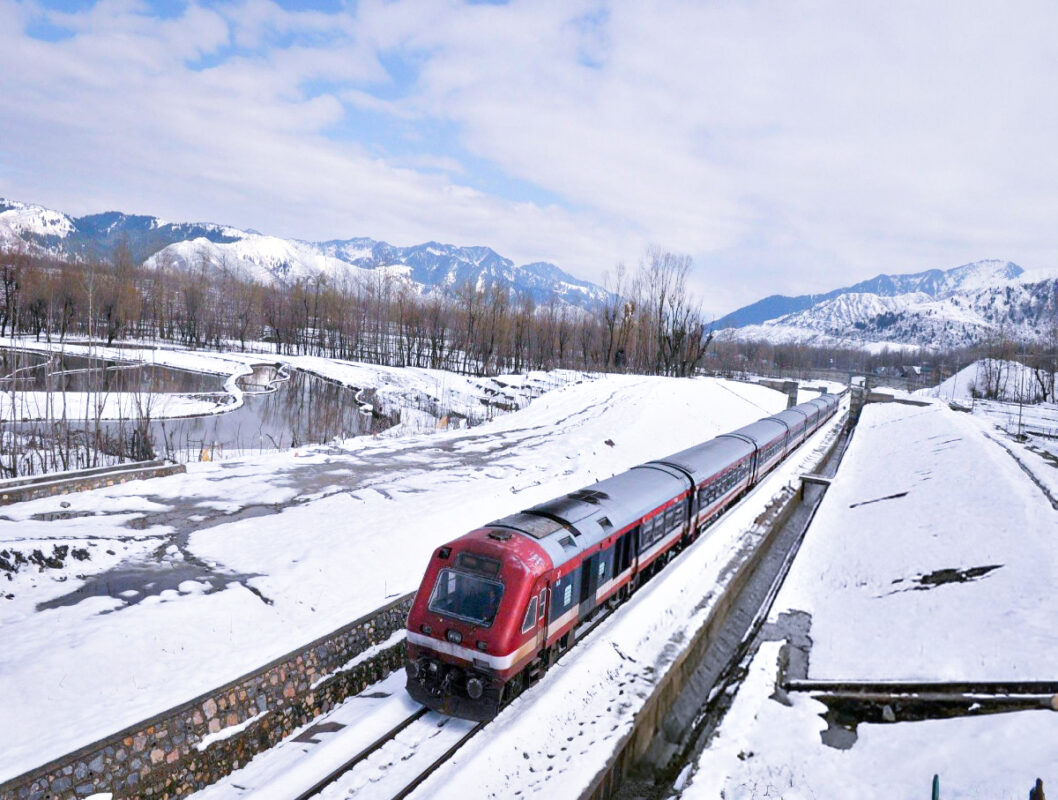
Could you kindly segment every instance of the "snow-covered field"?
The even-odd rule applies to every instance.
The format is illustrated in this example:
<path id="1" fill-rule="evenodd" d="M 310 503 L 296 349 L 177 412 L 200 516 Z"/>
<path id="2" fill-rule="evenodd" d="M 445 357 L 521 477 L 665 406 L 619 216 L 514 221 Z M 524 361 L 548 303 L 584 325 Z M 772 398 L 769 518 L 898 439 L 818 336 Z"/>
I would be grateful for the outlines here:
<path id="1" fill-rule="evenodd" d="M 1049 382 L 1051 376 L 1045 371 L 1037 371 L 1019 362 L 999 359 L 982 359 L 967 366 L 935 387 L 919 390 L 917 394 L 934 397 L 968 406 L 976 398 L 988 397 L 1007 402 L 1035 403 L 1042 397 L 1040 381 Z"/>
<path id="2" fill-rule="evenodd" d="M 808 676 L 812 679 L 973 680 L 1053 680 L 1058 647 L 1056 583 L 1058 579 L 1058 511 L 1003 447 L 1012 448 L 1024 466 L 1046 482 L 1058 471 L 1011 440 L 994 441 L 989 420 L 955 412 L 938 403 L 928 407 L 868 404 L 837 476 L 823 502 L 771 614 L 772 621 L 793 610 L 811 614 Z M 765 643 L 755 657 L 749 675 L 711 745 L 703 753 L 684 798 L 831 798 L 853 793 L 861 798 L 928 797 L 933 774 L 939 774 L 943 798 L 1021 798 L 1038 776 L 1049 786 L 1058 779 L 1054 758 L 1058 716 L 1046 710 L 957 719 L 860 725 L 850 750 L 838 750 L 821 743 L 826 706 L 796 693 L 787 706 L 774 698 L 779 643 Z"/>
<path id="3" fill-rule="evenodd" d="M 1023 437 L 1028 448 L 1037 454 L 1049 456 L 1051 463 L 1058 467 L 1058 402 L 1038 402 L 1041 392 L 1041 380 L 1045 386 L 1052 376 L 1017 362 L 987 359 L 973 363 L 932 389 L 921 390 L 915 395 L 934 397 L 972 411 L 975 416 L 1010 435 Z M 976 399 L 982 388 L 994 389 L 995 399 Z M 1044 482 L 1054 479 L 1054 471 L 1043 470 L 1041 476 Z"/>
<path id="4" fill-rule="evenodd" d="M 49 550 L 56 545 L 83 548 L 91 557 L 57 570 L 21 570 L 0 582 L 0 698 L 0 781 L 228 681 L 383 604 L 387 599 L 415 588 L 433 547 L 478 525 L 785 408 L 785 396 L 762 387 L 711 379 L 685 380 L 611 376 L 557 387 L 523 409 L 467 430 L 351 440 L 345 443 L 217 463 L 191 464 L 186 474 L 0 508 L 0 549 Z M 352 384 L 355 365 L 314 365 L 318 370 L 334 369 Z M 453 385 L 464 379 L 435 375 L 410 379 Z M 392 370 L 393 391 L 402 391 L 402 370 Z M 77 588 L 102 594 L 62 599 Z M 216 358 L 183 352 L 165 359 Z M 233 375 L 241 359 L 225 354 Z M 522 379 L 508 378 L 514 392 Z"/>

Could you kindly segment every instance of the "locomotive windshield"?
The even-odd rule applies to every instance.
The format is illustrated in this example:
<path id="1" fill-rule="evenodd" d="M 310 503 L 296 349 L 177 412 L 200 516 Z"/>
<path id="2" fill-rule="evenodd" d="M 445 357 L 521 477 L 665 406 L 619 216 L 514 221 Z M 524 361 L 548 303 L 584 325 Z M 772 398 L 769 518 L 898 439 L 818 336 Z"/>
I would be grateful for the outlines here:
<path id="1" fill-rule="evenodd" d="M 428 607 L 430 611 L 443 615 L 456 617 L 484 627 L 489 627 L 495 618 L 503 591 L 503 584 L 497 581 L 446 568 L 441 570 L 432 592 Z"/>

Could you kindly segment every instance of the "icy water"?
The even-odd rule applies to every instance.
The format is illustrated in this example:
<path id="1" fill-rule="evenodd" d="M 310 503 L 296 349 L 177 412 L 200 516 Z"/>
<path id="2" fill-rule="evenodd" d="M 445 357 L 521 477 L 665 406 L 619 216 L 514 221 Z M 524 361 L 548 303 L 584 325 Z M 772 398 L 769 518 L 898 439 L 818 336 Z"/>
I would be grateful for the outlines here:
<path id="1" fill-rule="evenodd" d="M 389 422 L 364 412 L 356 398 L 356 391 L 301 371 L 282 371 L 269 364 L 256 367 L 254 374 L 238 381 L 244 392 L 244 406 L 233 411 L 213 415 L 172 420 L 160 420 L 152 424 L 157 455 L 181 461 L 216 458 L 226 454 L 261 452 L 330 441 L 334 438 L 368 434 L 388 426 Z"/>
<path id="2" fill-rule="evenodd" d="M 67 354 L 48 354 L 0 349 L 0 391 L 69 391 L 186 393 L 223 392 L 225 376 L 193 372 L 145 363 L 131 363 Z"/>
<path id="3" fill-rule="evenodd" d="M 274 363 L 255 366 L 253 374 L 238 379 L 245 401 L 239 408 L 203 416 L 151 421 L 150 430 L 156 456 L 183 462 L 219 458 L 228 455 L 264 452 L 329 441 L 334 438 L 368 434 L 389 426 L 392 421 L 367 414 L 357 399 L 357 391 L 304 372 L 282 368 Z M 211 395 L 222 405 L 231 396 L 224 390 L 225 376 L 144 364 L 134 364 L 61 354 L 49 357 L 43 354 L 0 349 L 0 391 L 84 391 Z M 118 440 L 131 429 L 130 423 L 102 422 L 102 428 Z M 40 431 L 40 423 L 14 424 L 13 429 Z"/>

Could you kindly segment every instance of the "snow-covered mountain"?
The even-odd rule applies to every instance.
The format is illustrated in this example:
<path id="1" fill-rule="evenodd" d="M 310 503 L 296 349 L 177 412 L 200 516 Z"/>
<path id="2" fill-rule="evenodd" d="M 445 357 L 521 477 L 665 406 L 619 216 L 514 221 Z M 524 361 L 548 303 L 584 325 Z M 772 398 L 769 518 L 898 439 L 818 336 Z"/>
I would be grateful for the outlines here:
<path id="1" fill-rule="evenodd" d="M 609 296 L 602 287 L 576 278 L 550 263 L 540 262 L 518 265 L 487 247 L 463 247 L 433 242 L 402 248 L 368 238 L 314 242 L 285 239 L 211 223 L 172 223 L 153 217 L 110 212 L 74 218 L 50 209 L 0 198 L 0 247 L 21 247 L 52 255 L 77 258 L 108 258 L 121 243 L 128 247 L 134 259 L 149 266 L 228 268 L 264 282 L 288 285 L 300 279 L 376 279 L 383 275 L 398 280 L 418 292 L 453 290 L 469 282 L 482 290 L 498 285 L 543 303 L 554 299 L 590 310 Z"/>
<path id="2" fill-rule="evenodd" d="M 942 348 L 958 347 L 979 342 L 1001 333 L 1022 340 L 1037 340 L 1050 337 L 1058 324 L 1058 275 L 1029 274 L 1011 261 L 985 260 L 944 271 L 936 270 L 910 275 L 885 275 L 822 295 L 768 298 L 720 320 L 717 327 L 727 324 L 721 338 L 835 346 L 865 346 L 876 350 L 880 344 Z M 780 308 L 790 309 L 756 323 L 736 326 L 734 319 L 753 318 Z"/>
<path id="3" fill-rule="evenodd" d="M 793 296 L 773 295 L 739 309 L 716 321 L 717 329 L 736 328 L 759 324 L 801 311 L 844 294 L 859 293 L 883 296 L 894 296 L 919 292 L 935 297 L 958 290 L 984 287 L 999 280 L 1015 279 L 1024 273 L 1021 267 L 1009 261 L 983 260 L 944 271 L 937 268 L 914 274 L 896 275 L 881 274 L 871 279 L 822 294 Z"/>

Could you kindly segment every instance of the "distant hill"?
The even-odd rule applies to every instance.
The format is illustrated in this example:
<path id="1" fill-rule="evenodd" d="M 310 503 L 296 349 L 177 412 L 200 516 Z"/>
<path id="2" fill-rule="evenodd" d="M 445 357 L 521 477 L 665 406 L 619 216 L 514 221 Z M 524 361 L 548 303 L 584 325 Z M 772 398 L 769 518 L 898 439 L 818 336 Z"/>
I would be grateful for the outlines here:
<path id="1" fill-rule="evenodd" d="M 773 295 L 739 309 L 717 320 L 715 328 L 734 328 L 759 324 L 808 309 L 815 305 L 845 294 L 860 293 L 889 297 L 918 292 L 934 297 L 988 280 L 1016 278 L 1024 272 L 1021 267 L 1011 262 L 995 261 L 980 261 L 945 271 L 934 269 L 918 273 L 902 275 L 881 274 L 871 279 L 823 294 L 793 296 Z"/>
<path id="2" fill-rule="evenodd" d="M 110 257 L 118 245 L 124 243 L 138 263 L 186 268 L 192 266 L 227 267 L 267 283 L 290 284 L 295 281 L 323 276 L 335 280 L 346 278 L 365 279 L 385 275 L 402 281 L 420 293 L 452 290 L 468 282 L 485 290 L 496 284 L 545 304 L 553 298 L 567 304 L 591 310 L 610 295 L 600 286 L 578 279 L 546 261 L 519 265 L 482 245 L 466 247 L 430 242 L 405 248 L 367 238 L 314 242 L 285 239 L 211 223 L 171 223 L 155 217 L 109 212 L 76 218 L 39 206 L 0 198 L 0 246 L 21 246 L 52 255 L 81 259 Z"/>
<path id="3" fill-rule="evenodd" d="M 908 275 L 880 275 L 872 279 L 823 294 L 793 297 L 771 296 L 732 313 L 715 323 L 721 338 L 807 344 L 861 346 L 888 344 L 948 348 L 976 343 L 1001 333 L 1023 340 L 1047 339 L 1058 325 L 1058 282 L 1055 275 L 1028 274 L 1019 266 L 1009 261 L 985 260 L 946 270 L 936 269 Z"/>

